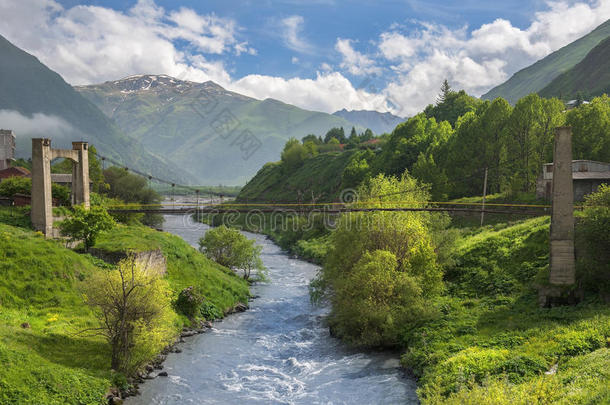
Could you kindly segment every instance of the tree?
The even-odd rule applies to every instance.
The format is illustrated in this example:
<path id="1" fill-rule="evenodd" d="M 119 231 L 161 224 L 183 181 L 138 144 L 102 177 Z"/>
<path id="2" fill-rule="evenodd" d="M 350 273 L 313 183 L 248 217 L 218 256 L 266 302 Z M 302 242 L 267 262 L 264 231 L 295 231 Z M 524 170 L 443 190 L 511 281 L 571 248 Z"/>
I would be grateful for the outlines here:
<path id="1" fill-rule="evenodd" d="M 283 150 L 281 154 L 281 161 L 283 162 L 284 166 L 288 172 L 293 171 L 302 165 L 309 152 L 296 138 L 290 138 L 286 143 Z"/>
<path id="2" fill-rule="evenodd" d="M 313 157 L 317 155 L 318 155 L 319 151 L 318 145 L 312 141 L 308 141 L 303 144 L 304 149 L 306 153 L 307 157 Z"/>
<path id="3" fill-rule="evenodd" d="M 453 91 L 449 84 L 447 79 L 445 79 L 442 84 L 441 87 L 441 92 L 437 98 L 437 105 L 445 102 Z"/>
<path id="4" fill-rule="evenodd" d="M 256 245 L 254 240 L 249 239 L 237 230 L 222 225 L 208 230 L 204 236 L 199 241 L 200 249 L 207 257 L 224 266 L 234 270 L 240 269 L 244 271 L 243 279 L 249 280 L 252 270 L 259 270 L 259 275 L 264 276 L 264 268 L 260 255 L 262 248 Z"/>
<path id="5" fill-rule="evenodd" d="M 596 290 L 603 294 L 607 294 L 610 289 L 610 231 L 610 188 L 610 184 L 602 184 L 597 191 L 586 196 L 583 213 L 576 229 L 577 235 L 577 243 L 582 246 L 582 251 L 587 253 L 578 256 L 578 277 L 587 289 Z"/>
<path id="6" fill-rule="evenodd" d="M 430 105 L 424 110 L 424 114 L 429 118 L 435 118 L 437 122 L 447 121 L 454 127 L 459 117 L 460 117 L 470 111 L 476 111 L 478 107 L 482 104 L 482 101 L 474 97 L 469 96 L 463 89 L 458 92 L 452 91 L 441 95 L 436 105 Z"/>
<path id="7" fill-rule="evenodd" d="M 508 124 L 508 132 L 506 142 L 507 154 L 515 159 L 506 165 L 512 167 L 513 174 L 510 179 L 508 187 L 511 192 L 530 192 L 535 190 L 536 179 L 541 169 L 542 164 L 551 159 L 552 155 L 553 136 L 555 128 L 563 123 L 564 117 L 562 113 L 564 106 L 558 99 L 542 99 L 536 94 L 531 94 L 518 101 L 511 114 Z"/>
<path id="8" fill-rule="evenodd" d="M 319 277 L 312 285 L 312 297 L 326 296 L 332 304 L 329 323 L 333 332 L 350 343 L 359 346 L 398 346 L 401 332 L 428 317 L 430 312 L 424 301 L 439 294 L 442 289 L 442 271 L 437 264 L 432 237 L 428 229 L 435 220 L 435 214 L 419 212 L 354 212 L 341 215 L 331 236 L 330 251 Z M 416 207 L 428 200 L 428 193 L 416 180 L 406 175 L 399 179 L 379 175 L 358 188 L 360 199 L 353 207 L 382 207 L 389 208 L 406 205 Z"/>
<path id="9" fill-rule="evenodd" d="M 589 104 L 584 104 L 578 108 L 570 110 L 567 114 L 566 121 L 568 125 L 572 126 L 573 132 L 573 153 L 574 159 L 587 159 L 605 162 L 610 162 L 610 97 L 606 95 L 592 99 Z"/>
<path id="10" fill-rule="evenodd" d="M 68 217 L 59 224 L 61 234 L 69 237 L 71 241 L 76 241 L 83 240 L 85 251 L 88 251 L 90 247 L 94 246 L 96 239 L 100 232 L 109 230 L 113 228 L 115 224 L 113 219 L 103 207 L 99 206 L 93 206 L 89 209 L 86 209 L 82 206 L 74 206 L 73 211 Z"/>
<path id="11" fill-rule="evenodd" d="M 345 134 L 343 127 L 338 128 L 334 127 L 327 132 L 324 138 L 324 143 L 329 143 L 332 138 L 336 138 L 341 144 L 346 143 L 347 140 Z"/>
<path id="12" fill-rule="evenodd" d="M 129 203 L 152 204 L 158 203 L 161 199 L 160 195 L 147 185 L 147 180 L 141 176 L 133 174 L 123 168 L 113 166 L 103 171 L 105 180 L 108 184 L 108 189 L 107 194 L 113 198 L 118 198 L 123 201 Z"/>
<path id="13" fill-rule="evenodd" d="M 171 292 L 166 282 L 153 272 L 149 272 L 131 256 L 119 263 L 115 269 L 97 273 L 84 284 L 85 301 L 94 311 L 100 323 L 93 331 L 105 337 L 111 347 L 111 366 L 114 370 L 127 373 L 132 372 L 144 362 L 149 360 L 169 342 L 173 334 L 173 313 L 170 308 Z"/>
<path id="14" fill-rule="evenodd" d="M 0 182 L 0 196 L 13 197 L 17 194 L 31 195 L 31 178 L 23 177 L 15 177 L 17 176 L 5 179 Z M 68 205 L 71 203 L 70 194 L 71 193 L 69 188 L 52 182 L 52 198 L 57 199 L 61 205 Z"/>
<path id="15" fill-rule="evenodd" d="M 322 143 L 321 139 L 315 135 L 313 134 L 308 134 L 308 135 L 302 138 L 301 141 L 304 144 L 309 141 L 311 141 L 315 144 L 318 145 Z"/>

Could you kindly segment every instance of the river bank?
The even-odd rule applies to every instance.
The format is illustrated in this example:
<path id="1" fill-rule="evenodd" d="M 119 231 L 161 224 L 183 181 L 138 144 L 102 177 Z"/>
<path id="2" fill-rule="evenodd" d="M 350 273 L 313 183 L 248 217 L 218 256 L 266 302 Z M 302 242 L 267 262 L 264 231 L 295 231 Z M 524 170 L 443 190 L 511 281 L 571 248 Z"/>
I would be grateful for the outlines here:
<path id="1" fill-rule="evenodd" d="M 0 215 L 0 222 L 8 218 L 16 226 L 0 223 L 0 332 L 0 404 L 108 404 L 106 397 L 109 386 L 128 388 L 126 376 L 110 370 L 110 349 L 104 337 L 99 334 L 88 332 L 99 325 L 98 320 L 90 307 L 83 300 L 82 287 L 97 274 L 113 269 L 113 265 L 89 254 L 80 253 L 65 247 L 64 242 L 46 239 L 42 235 L 31 230 L 26 213 L 7 211 L 8 215 Z M 164 277 L 172 295 L 191 285 L 199 285 L 210 303 L 224 311 L 235 306 L 239 302 L 247 302 L 249 295 L 247 283 L 231 271 L 212 262 L 180 238 L 142 226 L 120 226 L 109 232 L 99 236 L 97 248 L 109 252 L 130 250 L 143 251 L 161 251 L 167 260 L 167 273 Z M 192 326 L 185 317 L 175 313 L 173 317 L 173 335 L 159 349 L 181 334 L 183 328 Z M 143 361 L 153 361 L 155 354 Z"/>
<path id="2" fill-rule="evenodd" d="M 256 283 L 251 288 L 252 293 L 260 297 L 251 302 L 249 311 L 233 315 L 214 325 L 208 333 L 194 336 L 181 345 L 182 353 L 169 355 L 164 366 L 170 377 L 150 381 L 143 386 L 142 395 L 128 400 L 128 404 L 184 403 L 190 400 L 205 403 L 328 403 L 417 403 L 414 383 L 402 375 L 396 356 L 386 353 L 366 354 L 346 348 L 341 342 L 330 337 L 322 320 L 328 308 L 313 308 L 309 302 L 308 283 L 318 270 L 315 265 L 291 258 L 262 235 L 247 234 L 263 246 L 262 258 L 269 270 L 269 283 Z M 194 223 L 186 224 L 181 217 L 169 217 L 164 226 L 166 230 L 179 235 L 194 245 L 207 227 Z"/>
<path id="3" fill-rule="evenodd" d="M 471 228 L 465 226 L 455 230 L 455 244 L 444 272 L 445 293 L 427 304 L 436 313 L 432 319 L 402 334 L 401 365 L 418 379 L 418 394 L 423 403 L 432 404 L 524 403 L 610 403 L 610 392 L 604 383 L 609 377 L 606 370 L 610 367 L 610 307 L 596 294 L 588 294 L 579 305 L 565 307 L 539 308 L 537 303 L 536 280 L 545 278 L 548 270 L 548 216 Z M 308 225 L 303 232 L 285 228 L 277 232 L 256 225 L 242 217 L 232 216 L 229 224 L 263 232 L 285 242 L 293 254 L 299 254 L 298 246 L 321 245 L 326 237 Z M 210 222 L 218 224 L 223 220 L 218 217 Z"/>

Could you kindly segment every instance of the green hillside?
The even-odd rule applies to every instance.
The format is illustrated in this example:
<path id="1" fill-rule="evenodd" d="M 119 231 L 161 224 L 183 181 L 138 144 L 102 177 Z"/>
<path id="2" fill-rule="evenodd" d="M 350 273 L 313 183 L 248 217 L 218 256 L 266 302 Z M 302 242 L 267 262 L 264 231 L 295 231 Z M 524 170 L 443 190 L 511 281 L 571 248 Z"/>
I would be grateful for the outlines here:
<path id="1" fill-rule="evenodd" d="M 290 137 L 301 138 L 310 133 L 322 135 L 333 127 L 344 127 L 347 132 L 353 125 L 343 118 L 319 112 L 308 111 L 273 99 L 258 100 L 228 91 L 213 82 L 199 83 L 180 80 L 164 75 L 139 75 L 97 85 L 77 87 L 80 93 L 95 104 L 129 136 L 141 142 L 152 151 L 165 157 L 197 178 L 199 184 L 244 184 L 265 162 L 278 160 L 283 146 Z"/>
<path id="2" fill-rule="evenodd" d="M 583 60 L 568 71 L 563 73 L 556 78 L 547 86 L 539 92 L 540 95 L 547 98 L 554 97 L 559 97 L 563 99 L 575 99 L 580 92 L 588 98 L 610 93 L 610 38 L 607 38 L 589 52 Z"/>
<path id="3" fill-rule="evenodd" d="M 12 224 L 21 222 L 18 218 L 27 219 L 22 211 L 14 212 L 0 206 L 0 365 L 0 404 L 22 405 L 29 404 L 100 404 L 106 404 L 105 394 L 113 382 L 113 374 L 110 369 L 110 347 L 103 337 L 82 331 L 98 326 L 97 319 L 83 300 L 82 287 L 97 273 L 109 270 L 108 264 L 87 254 L 80 254 L 65 248 L 63 242 L 45 239 L 40 233 L 2 223 L 9 219 Z M 198 286 L 210 302 L 224 311 L 239 301 L 246 302 L 248 294 L 247 283 L 227 269 L 212 262 L 179 237 L 140 226 L 120 226 L 114 230 L 100 236 L 97 248 L 108 251 L 161 249 L 167 258 L 168 272 L 166 279 L 175 299 L 180 291 L 187 286 Z M 175 327 L 177 336 L 183 325 L 176 315 Z"/>
<path id="4" fill-rule="evenodd" d="M 484 99 L 492 100 L 498 97 L 503 97 L 513 105 L 521 98 L 531 93 L 538 92 L 550 83 L 560 74 L 569 70 L 585 58 L 588 53 L 602 41 L 610 36 L 610 20 L 604 23 L 587 35 L 556 51 L 532 65 L 516 73 L 506 82 L 492 89 L 481 97 Z"/>
<path id="5" fill-rule="evenodd" d="M 170 177 L 178 181 L 188 180 L 177 167 L 167 163 L 164 159 L 149 152 L 139 143 L 127 137 L 93 104 L 78 93 L 56 73 L 50 70 L 35 57 L 14 46 L 0 35 L 0 110 L 7 112 L 15 112 L 32 119 L 35 114 L 43 114 L 54 118 L 38 121 L 23 128 L 13 127 L 14 123 L 4 121 L 0 123 L 1 128 L 15 130 L 17 137 L 17 156 L 29 156 L 31 152 L 30 137 L 52 137 L 54 147 L 71 147 L 71 141 L 84 139 L 95 145 L 100 153 L 123 162 L 128 162 L 131 167 L 138 168 L 166 178 Z M 63 120 L 64 128 L 54 131 L 49 126 L 49 120 L 54 121 Z"/>
<path id="6" fill-rule="evenodd" d="M 341 191 L 342 179 L 341 175 L 348 164 L 354 152 L 353 151 L 320 154 L 304 161 L 302 166 L 288 174 L 281 162 L 266 163 L 258 172 L 241 190 L 238 196 L 238 201 L 258 202 L 267 202 L 271 201 L 280 202 L 293 202 L 297 201 L 310 202 L 314 200 L 321 202 L 335 201 Z"/>

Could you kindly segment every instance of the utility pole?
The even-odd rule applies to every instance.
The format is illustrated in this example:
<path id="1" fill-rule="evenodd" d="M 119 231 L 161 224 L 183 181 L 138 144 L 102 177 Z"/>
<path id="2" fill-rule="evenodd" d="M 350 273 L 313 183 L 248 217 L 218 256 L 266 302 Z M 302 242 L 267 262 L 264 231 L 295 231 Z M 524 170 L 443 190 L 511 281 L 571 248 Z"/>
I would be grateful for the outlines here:
<path id="1" fill-rule="evenodd" d="M 482 205 L 481 214 L 480 225 L 482 228 L 484 221 L 484 215 L 486 196 L 487 181 L 488 175 L 488 167 L 485 168 L 484 180 L 483 193 Z"/>

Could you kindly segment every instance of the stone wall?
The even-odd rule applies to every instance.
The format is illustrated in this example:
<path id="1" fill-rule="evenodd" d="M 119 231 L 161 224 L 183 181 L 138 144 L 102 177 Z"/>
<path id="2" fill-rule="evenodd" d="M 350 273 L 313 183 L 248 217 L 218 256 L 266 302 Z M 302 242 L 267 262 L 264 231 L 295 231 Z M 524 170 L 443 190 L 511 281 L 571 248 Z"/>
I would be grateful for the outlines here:
<path id="1" fill-rule="evenodd" d="M 167 273 L 167 260 L 160 249 L 137 252 L 110 252 L 96 248 L 91 248 L 89 251 L 90 254 L 103 260 L 109 263 L 116 264 L 122 260 L 125 259 L 131 254 L 135 255 L 135 260 L 137 264 L 141 265 L 146 272 L 154 272 L 154 273 L 162 276 Z"/>

